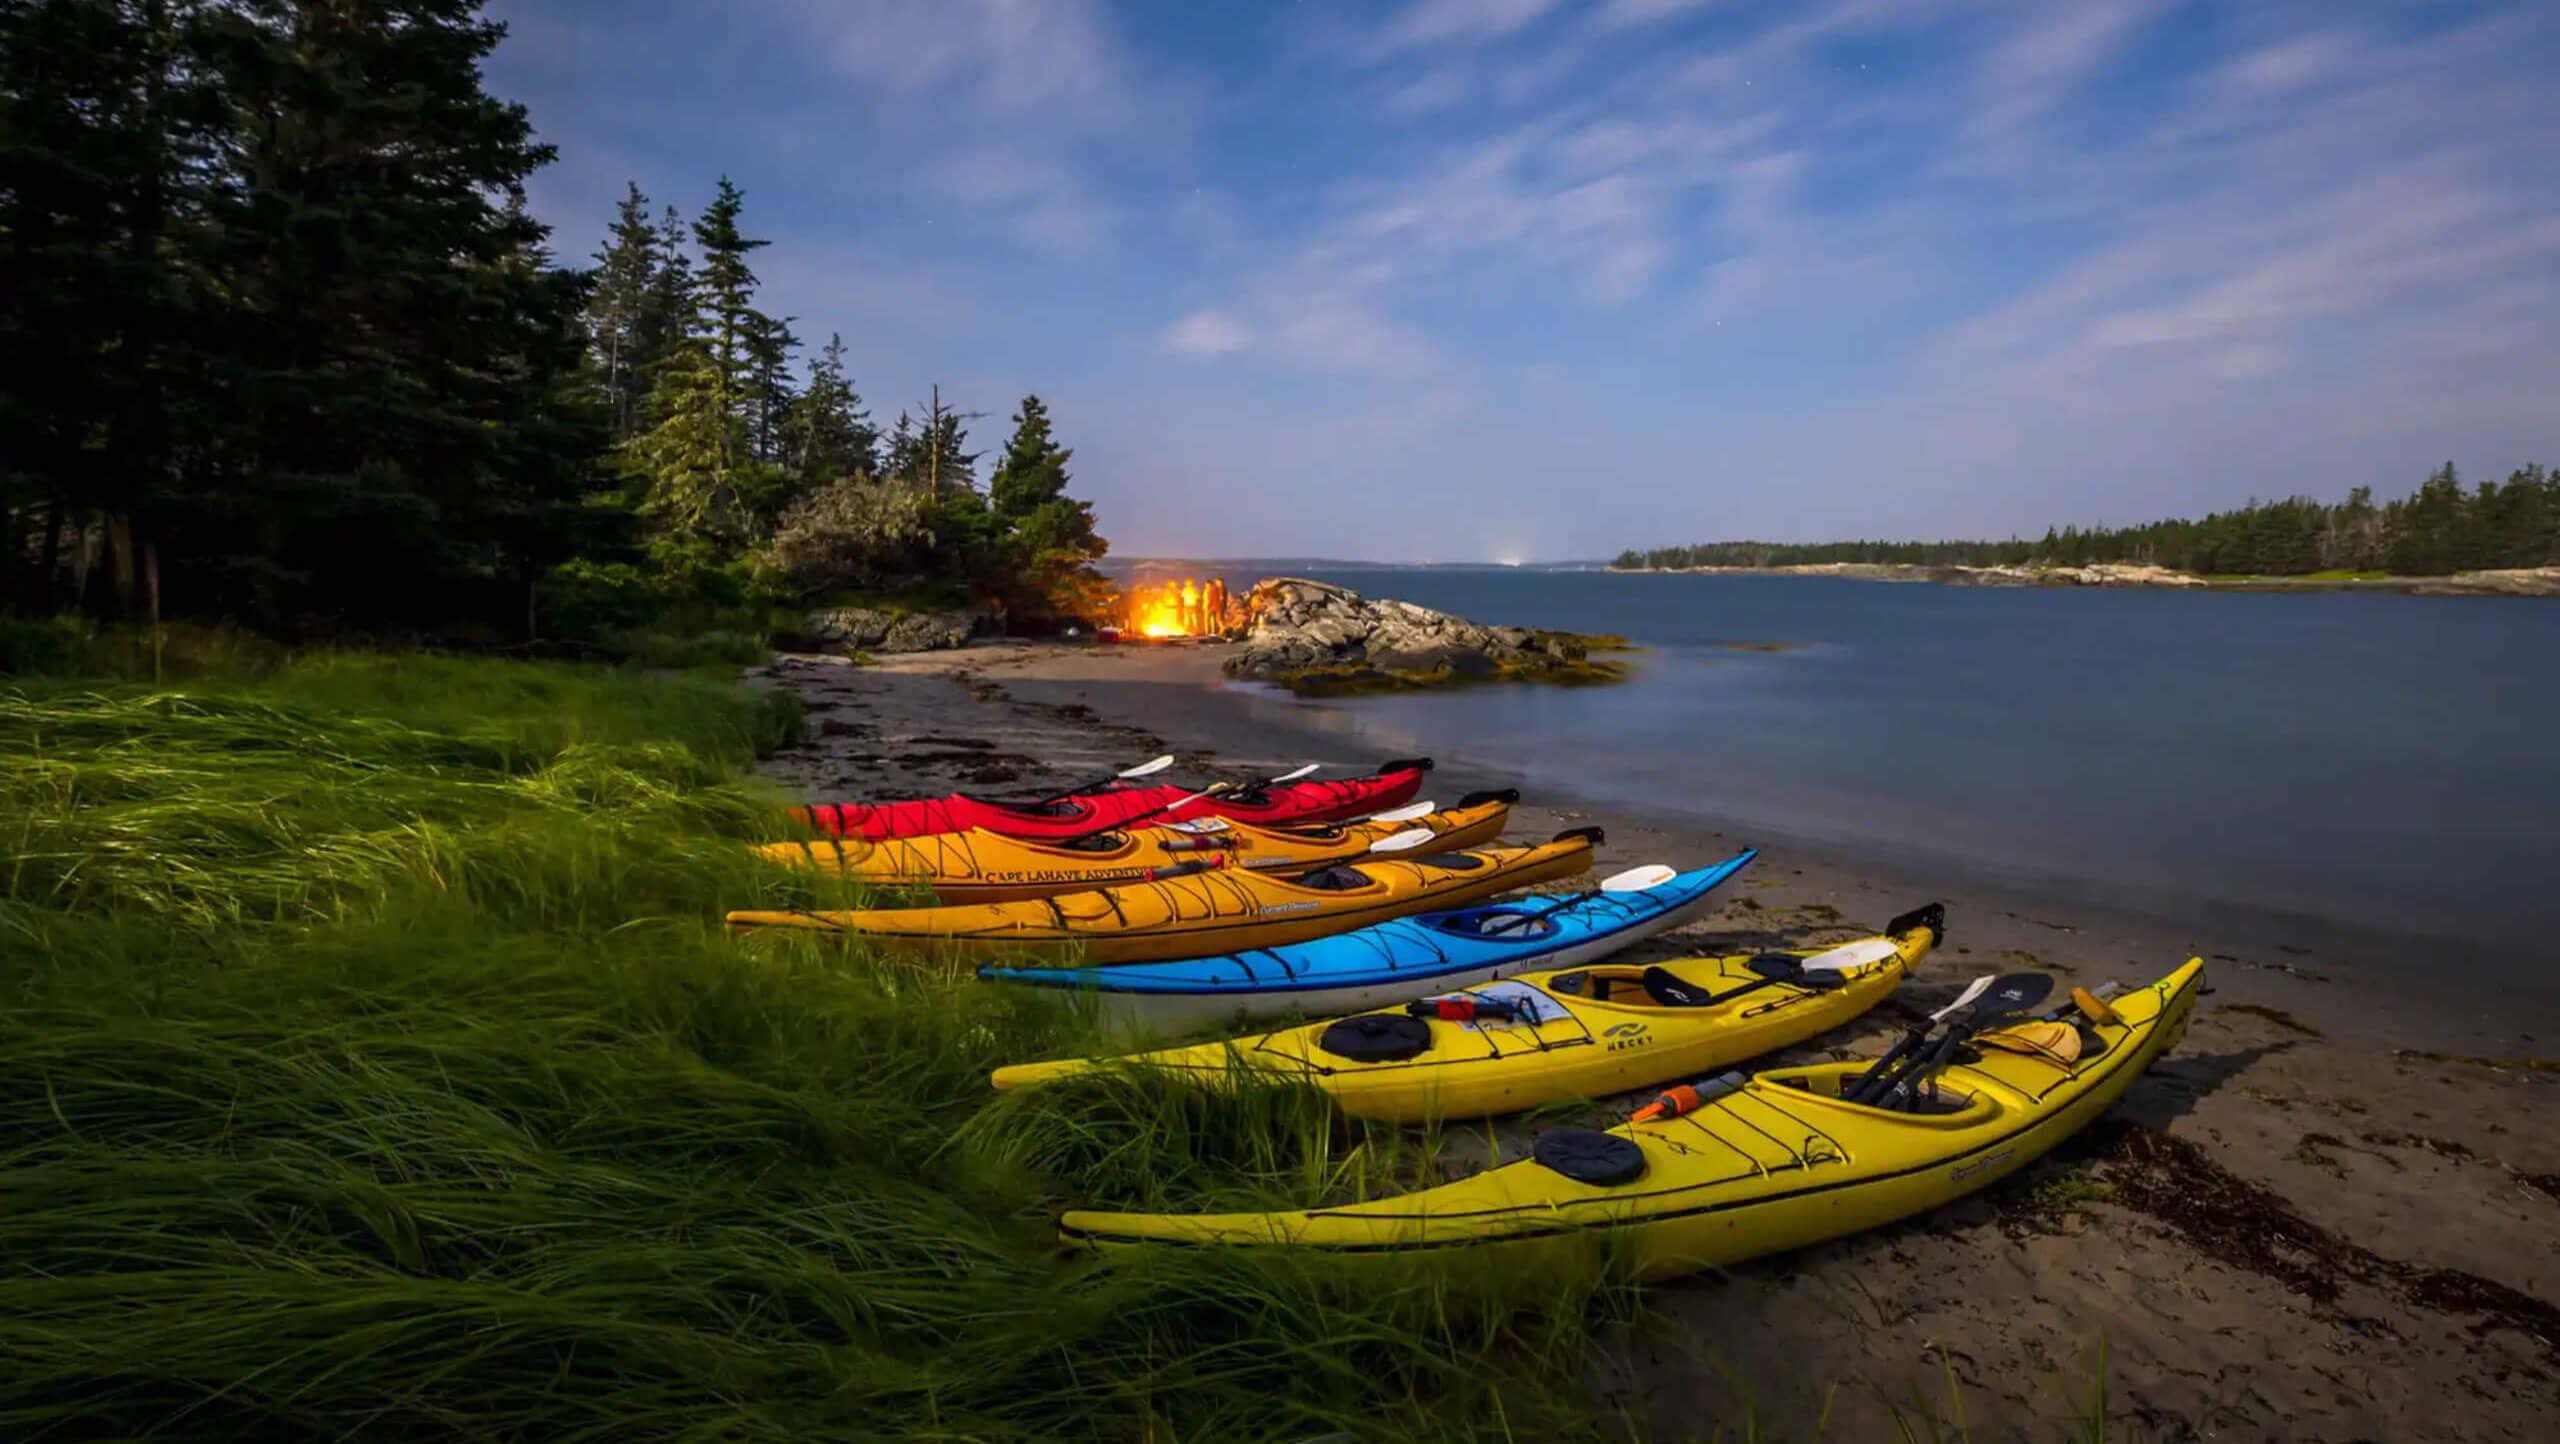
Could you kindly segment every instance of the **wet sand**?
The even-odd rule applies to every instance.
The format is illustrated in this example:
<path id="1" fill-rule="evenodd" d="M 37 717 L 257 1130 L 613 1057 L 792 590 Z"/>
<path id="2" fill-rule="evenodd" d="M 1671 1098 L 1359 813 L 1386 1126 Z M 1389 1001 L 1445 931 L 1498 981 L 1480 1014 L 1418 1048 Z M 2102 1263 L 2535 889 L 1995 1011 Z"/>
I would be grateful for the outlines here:
<path id="1" fill-rule="evenodd" d="M 1774 1438 L 1930 1437 L 1962 1420 L 1975 1440 L 2079 1438 L 2103 1374 L 2109 1438 L 2544 1439 L 2560 1390 L 2560 1067 L 2534 1053 L 2549 1016 L 2534 998 L 2474 999 L 2457 986 L 2419 1003 L 2406 983 L 2428 971 L 2314 946 L 2216 939 L 2207 922 L 2169 922 L 2044 903 L 1977 886 L 1929 886 L 1925 866 L 1855 864 L 1772 842 L 1707 921 L 1644 945 L 1632 958 L 1819 944 L 1869 933 L 1893 914 L 1935 899 L 1948 904 L 1947 943 L 1893 1003 L 1768 1063 L 1868 1055 L 1978 974 L 2036 968 L 2071 984 L 2150 981 L 2195 953 L 2207 956 L 2213 989 L 2183 1045 L 2072 1145 L 1984 1193 L 1892 1228 L 1651 1290 L 1651 1324 L 1604 1342 L 1612 1361 L 1592 1377 L 1596 1406 L 1648 1425 L 1657 1439 L 1736 1437 L 1748 1412 Z M 809 798 L 866 799 L 1066 784 L 1174 750 L 1180 779 L 1267 775 L 1313 760 L 1349 776 L 1387 759 L 1374 743 L 1328 726 L 1338 712 L 1242 696 L 1218 686 L 1216 645 L 1079 648 L 1006 643 L 852 664 L 787 657 L 757 680 L 791 686 L 810 701 L 814 738 L 768 762 L 768 772 Z M 1655 861 L 1696 867 L 1756 840 L 1535 794 L 1513 811 L 1513 840 L 1595 822 L 1607 828 L 1602 870 Z M 1444 802 L 1506 778 L 1443 764 L 1423 792 Z M 2438 965 L 2459 985 L 2459 955 Z"/>

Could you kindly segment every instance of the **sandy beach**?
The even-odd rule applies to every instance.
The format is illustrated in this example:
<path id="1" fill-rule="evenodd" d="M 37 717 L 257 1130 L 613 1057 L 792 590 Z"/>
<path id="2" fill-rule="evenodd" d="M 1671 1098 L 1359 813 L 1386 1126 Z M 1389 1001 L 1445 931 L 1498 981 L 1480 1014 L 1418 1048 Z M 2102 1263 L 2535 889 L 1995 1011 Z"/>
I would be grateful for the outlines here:
<path id="1" fill-rule="evenodd" d="M 2309 948 L 2221 941 L 2192 927 L 2062 908 L 1769 844 L 1708 921 L 1643 946 L 1639 958 L 1813 944 L 1859 936 L 1921 902 L 1948 904 L 1947 944 L 1892 1004 L 1770 1062 L 1865 1056 L 1976 975 L 2034 967 L 2070 984 L 2150 981 L 2194 953 L 2207 956 L 2214 990 L 2184 1044 L 2073 1145 L 1981 1195 L 1887 1230 L 1653 1289 L 1647 1326 L 1606 1339 L 1592 1404 L 1669 1439 L 1736 1437 L 1751 1416 L 1773 1437 L 1951 1437 L 1959 1419 L 1975 1440 L 2079 1438 L 2102 1386 L 2109 1438 L 2542 1439 L 2560 1393 L 2560 1123 L 2551 1105 L 2560 1069 L 2534 1051 L 2548 1017 L 2512 1000 L 2484 1007 L 2461 996 L 2458 955 L 2441 963 L 2451 994 L 2414 1002 L 2404 984 L 2427 973 Z M 1096 648 L 994 643 L 860 664 L 786 656 L 750 680 L 797 690 L 810 707 L 812 739 L 769 760 L 765 770 L 800 796 L 852 800 L 1063 785 L 1172 750 L 1180 779 L 1255 776 L 1318 760 L 1332 776 L 1368 771 L 1389 754 L 1326 723 L 1330 712 L 1221 688 L 1217 644 Z M 1694 867 L 1759 841 L 1601 809 L 1562 795 L 1529 795 L 1512 816 L 1514 840 L 1595 822 L 1608 829 L 1602 869 L 1659 861 Z M 1423 793 L 1440 800 L 1512 780 L 1442 762 Z"/>

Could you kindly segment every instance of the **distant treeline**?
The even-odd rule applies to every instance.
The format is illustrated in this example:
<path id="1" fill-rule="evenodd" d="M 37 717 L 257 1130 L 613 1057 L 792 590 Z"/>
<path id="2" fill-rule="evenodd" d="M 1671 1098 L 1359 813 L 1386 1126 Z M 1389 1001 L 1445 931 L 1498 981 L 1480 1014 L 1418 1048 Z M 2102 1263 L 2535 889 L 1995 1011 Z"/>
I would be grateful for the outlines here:
<path id="1" fill-rule="evenodd" d="M 2301 575 L 2331 571 L 2385 572 L 2397 575 L 2443 575 L 2470 570 L 2560 565 L 2560 473 L 2532 465 L 2513 472 L 2504 484 L 2488 481 L 2467 489 L 2448 462 L 2408 497 L 2376 506 L 2370 488 L 2356 488 L 2343 503 L 2327 504 L 2305 497 L 2251 504 L 2197 520 L 2175 519 L 2122 529 L 2052 529 L 2040 540 L 1786 544 L 1740 541 L 1622 552 L 1614 564 L 1622 568 L 1761 567 L 1839 563 L 1927 565 L 2082 565 L 2094 563 L 2151 564 L 2200 574 Z"/>

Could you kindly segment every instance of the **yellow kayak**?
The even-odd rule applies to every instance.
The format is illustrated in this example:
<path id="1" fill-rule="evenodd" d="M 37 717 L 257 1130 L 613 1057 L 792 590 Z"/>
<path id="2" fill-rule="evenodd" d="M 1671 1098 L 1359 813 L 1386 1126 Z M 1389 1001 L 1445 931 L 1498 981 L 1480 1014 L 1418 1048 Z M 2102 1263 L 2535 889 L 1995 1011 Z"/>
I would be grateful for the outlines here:
<path id="1" fill-rule="evenodd" d="M 1095 963 L 1177 960 L 1302 941 L 1430 909 L 1454 907 L 1511 890 L 1586 871 L 1602 830 L 1578 827 L 1536 846 L 1492 847 L 1406 858 L 1376 856 L 1301 873 L 1269 874 L 1218 866 L 1163 880 L 1026 901 L 913 908 L 806 912 L 733 911 L 726 916 L 731 927 L 812 929 L 856 934 L 875 944 L 986 954 L 1012 950 L 1058 953 L 1073 949 Z"/>
<path id="2" fill-rule="evenodd" d="M 1377 842 L 1407 828 L 1429 828 L 1435 837 L 1416 852 L 1459 850 L 1489 843 L 1501 836 L 1516 791 L 1472 793 L 1451 810 L 1440 811 L 1425 803 L 1354 822 L 1273 828 L 1217 817 L 1105 832 L 1079 844 L 1013 837 L 981 829 L 874 840 L 843 838 L 772 843 L 756 849 L 774 863 L 834 871 L 882 888 L 926 887 L 944 904 L 1015 901 L 1147 881 L 1168 867 L 1206 858 L 1249 868 L 1313 867 L 1356 859 Z"/>
<path id="3" fill-rule="evenodd" d="M 1067 1237 L 1102 1247 L 1148 1243 L 1275 1244 L 1342 1252 L 1413 1254 L 1460 1247 L 1493 1251 L 1474 1267 L 1588 1269 L 1614 1257 L 1647 1279 L 1718 1267 L 1883 1225 L 1969 1194 L 2021 1168 L 2106 1111 L 2144 1069 L 2183 1035 L 2202 989 L 2203 965 L 2197 958 L 2156 984 L 2090 1002 L 2097 1010 L 1991 1030 L 1916 1091 L 1919 1111 L 1897 1111 L 1845 1101 L 1838 1095 L 1870 1066 L 1852 1063 L 1779 1069 L 1706 1087 L 1690 1111 L 1608 1130 L 1558 1129 L 1538 1138 L 1532 1158 L 1419 1193 L 1336 1208 L 1259 1214 L 1181 1215 L 1070 1211 L 1061 1221 Z"/>
<path id="4" fill-rule="evenodd" d="M 1527 1109 L 1561 1099 L 1600 1097 L 1672 1078 L 1692 1077 L 1788 1046 L 1846 1022 L 1882 1001 L 1941 940 L 1944 909 L 1933 905 L 1895 919 L 1884 934 L 1824 949 L 1673 960 L 1652 966 L 1604 964 L 1528 973 L 1415 1003 L 1253 1036 L 1113 1058 L 1061 1060 L 1000 1068 L 991 1079 L 998 1089 L 1028 1087 L 1116 1066 L 1156 1067 L 1204 1087 L 1225 1087 L 1241 1081 L 1301 1081 L 1329 1092 L 1350 1115 L 1392 1121 L 1467 1118 Z"/>

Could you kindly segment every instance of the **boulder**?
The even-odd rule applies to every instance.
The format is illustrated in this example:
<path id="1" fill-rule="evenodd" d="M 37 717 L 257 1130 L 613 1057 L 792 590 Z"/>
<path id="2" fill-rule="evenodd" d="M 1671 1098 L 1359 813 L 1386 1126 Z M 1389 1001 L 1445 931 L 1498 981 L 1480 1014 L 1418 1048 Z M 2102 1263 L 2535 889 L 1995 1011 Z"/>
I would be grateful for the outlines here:
<path id="1" fill-rule="evenodd" d="M 993 630 L 994 619 L 986 614 L 960 609 L 914 612 L 858 607 L 838 607 L 811 612 L 804 622 L 805 635 L 794 640 L 808 643 L 807 650 L 847 655 L 857 652 L 910 652 L 963 647 L 979 632 Z"/>
<path id="2" fill-rule="evenodd" d="M 1369 600 L 1346 588 L 1307 578 L 1265 578 L 1242 600 L 1240 624 L 1229 635 L 1242 645 L 1223 665 L 1229 676 L 1293 683 L 1302 674 L 1319 673 L 1376 684 L 1441 682 L 1498 677 L 1571 676 L 1573 680 L 1598 680 L 1607 669 L 1587 662 L 1587 640 L 1568 634 L 1484 625 L 1400 600 Z"/>

